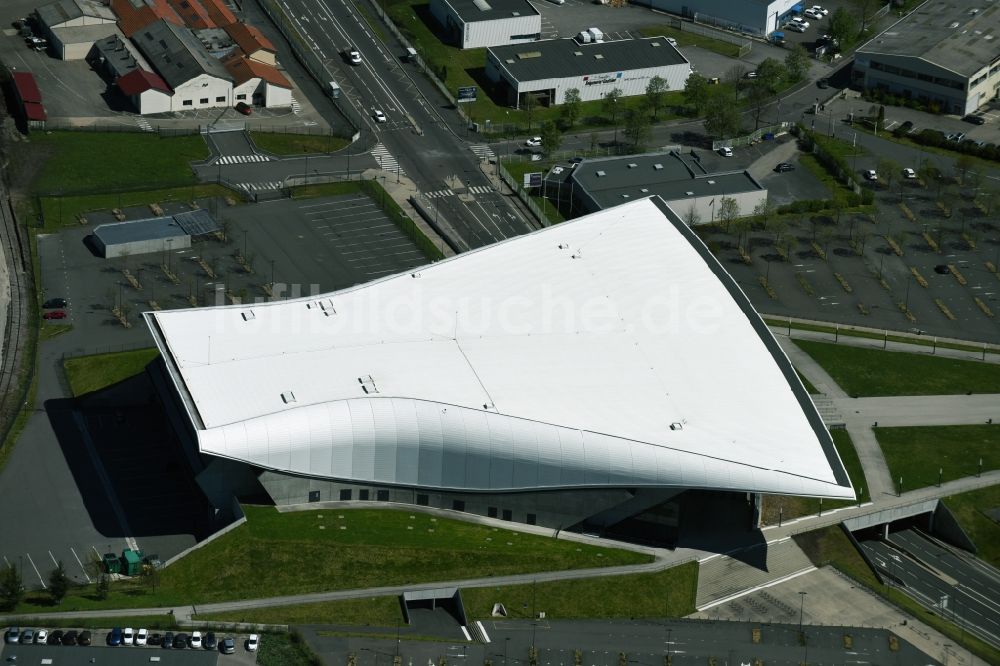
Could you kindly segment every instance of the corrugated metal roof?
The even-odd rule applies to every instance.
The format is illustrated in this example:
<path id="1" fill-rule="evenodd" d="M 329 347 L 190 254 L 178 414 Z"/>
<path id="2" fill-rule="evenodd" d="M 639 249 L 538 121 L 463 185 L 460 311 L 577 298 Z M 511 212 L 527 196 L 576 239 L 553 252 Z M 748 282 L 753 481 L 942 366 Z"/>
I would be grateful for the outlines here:
<path id="1" fill-rule="evenodd" d="M 520 16 L 537 16 L 540 12 L 527 0 L 432 0 L 432 2 L 443 2 L 450 6 L 455 14 L 463 21 L 468 23 L 497 20 Z"/>
<path id="2" fill-rule="evenodd" d="M 741 291 L 707 249 L 661 201 L 646 198 L 396 276 L 319 297 L 252 305 L 149 313 L 145 315 L 196 428 L 202 451 L 278 470 L 320 477 L 453 489 L 500 491 L 604 485 L 702 487 L 853 498 L 848 479 L 820 418 L 786 358 Z"/>
<path id="3" fill-rule="evenodd" d="M 139 49 L 168 85 L 175 90 L 195 77 L 205 74 L 231 82 L 233 79 L 219 60 L 211 56 L 205 48 L 189 29 L 175 25 L 165 20 L 159 20 L 147 26 L 134 34 L 132 38 Z"/>
<path id="4" fill-rule="evenodd" d="M 186 236 L 185 230 L 170 217 L 158 217 L 97 225 L 92 232 L 98 237 L 104 245 L 109 246 L 124 243 L 146 240 Z"/>

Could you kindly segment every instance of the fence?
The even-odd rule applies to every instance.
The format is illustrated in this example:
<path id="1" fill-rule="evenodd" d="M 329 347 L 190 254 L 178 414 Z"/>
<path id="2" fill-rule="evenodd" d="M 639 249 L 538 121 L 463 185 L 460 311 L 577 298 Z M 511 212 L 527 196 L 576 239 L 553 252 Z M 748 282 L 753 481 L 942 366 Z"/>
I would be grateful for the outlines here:
<path id="1" fill-rule="evenodd" d="M 518 197 L 529 209 L 535 216 L 543 226 L 551 226 L 551 222 L 542 209 L 527 192 L 523 187 L 521 183 L 517 183 L 498 158 L 498 168 L 501 179 L 515 192 Z"/>
<path id="2" fill-rule="evenodd" d="M 337 80 L 296 29 L 287 16 L 277 4 L 276 0 L 260 0 L 259 4 L 289 43 L 296 57 L 325 91 L 329 81 Z M 346 95 L 341 95 L 337 97 L 331 97 L 333 103 L 353 128 L 358 129 L 364 126 L 365 121 L 355 108 Z"/>
<path id="3" fill-rule="evenodd" d="M 769 126 L 761 128 L 747 135 L 730 139 L 718 140 L 714 141 L 712 145 L 713 150 L 717 151 L 723 147 L 730 147 L 750 145 L 761 141 L 766 134 L 772 134 L 776 135 L 786 133 L 795 123 L 784 121 L 779 124 Z"/>
<path id="4" fill-rule="evenodd" d="M 689 32 L 739 46 L 741 50 L 741 57 L 752 48 L 752 42 L 747 37 L 704 24 L 714 24 L 723 25 L 728 28 L 735 25 L 706 14 L 695 13 L 692 21 L 685 20 L 675 16 L 667 15 L 666 25 L 677 30 Z M 760 31 L 744 26 L 737 26 L 741 31 L 755 34 Z"/>
<path id="5" fill-rule="evenodd" d="M 156 134 L 163 138 L 193 135 L 201 133 L 201 126 L 183 127 L 166 127 L 150 124 L 145 128 L 135 124 L 94 123 L 85 125 L 73 124 L 68 120 L 44 120 L 44 131 L 53 131 L 95 132 L 104 133 L 148 133 Z"/>

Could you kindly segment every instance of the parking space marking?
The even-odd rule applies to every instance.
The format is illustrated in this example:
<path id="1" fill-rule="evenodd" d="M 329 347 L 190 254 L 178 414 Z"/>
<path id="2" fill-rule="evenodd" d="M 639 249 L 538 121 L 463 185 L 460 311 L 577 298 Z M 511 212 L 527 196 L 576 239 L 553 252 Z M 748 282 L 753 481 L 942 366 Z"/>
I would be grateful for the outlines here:
<path id="1" fill-rule="evenodd" d="M 39 579 L 42 589 L 48 589 L 38 569 L 30 555 L 30 553 L 25 553 L 31 565 Z"/>
<path id="2" fill-rule="evenodd" d="M 82 562 L 77 554 L 73 548 L 74 547 L 69 547 L 72 553 L 78 564 L 83 572 L 84 576 L 87 580 L 88 583 L 92 582 Z"/>
<path id="3" fill-rule="evenodd" d="M 54 556 L 51 550 L 48 550 L 49 555 L 52 560 L 54 565 L 57 567 L 60 565 Z"/>

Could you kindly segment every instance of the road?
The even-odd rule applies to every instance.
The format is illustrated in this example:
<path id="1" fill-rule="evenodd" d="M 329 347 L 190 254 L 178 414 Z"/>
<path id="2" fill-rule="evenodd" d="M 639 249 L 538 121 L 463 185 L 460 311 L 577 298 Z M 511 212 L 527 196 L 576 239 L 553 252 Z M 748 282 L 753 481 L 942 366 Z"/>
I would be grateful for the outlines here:
<path id="1" fill-rule="evenodd" d="M 534 227 L 507 198 L 496 192 L 480 168 L 481 157 L 490 155 L 481 150 L 479 155 L 453 131 L 439 110 L 449 104 L 424 78 L 414 66 L 400 61 L 404 47 L 393 40 L 383 43 L 369 27 L 353 4 L 344 0 L 286 0 L 283 5 L 295 24 L 337 79 L 344 92 L 367 119 L 374 138 L 373 156 L 391 173 L 397 165 L 430 200 L 437 214 L 448 219 L 471 249 L 531 231 Z M 343 55 L 348 45 L 357 48 L 363 57 L 360 65 L 351 66 Z M 371 116 L 376 109 L 385 112 L 386 123 L 375 123 Z"/>
<path id="2" fill-rule="evenodd" d="M 896 584 L 905 588 L 906 593 L 966 630 L 994 645 L 1000 645 L 1000 601 L 992 594 L 997 589 L 997 580 L 991 579 L 988 588 L 979 587 L 984 571 L 981 566 L 974 569 L 968 564 L 935 550 L 933 542 L 917 537 L 915 532 L 909 531 L 898 541 L 869 540 L 860 543 L 868 558 Z M 912 556 L 902 543 L 912 544 L 918 548 Z M 914 557 L 918 552 L 930 558 Z"/>

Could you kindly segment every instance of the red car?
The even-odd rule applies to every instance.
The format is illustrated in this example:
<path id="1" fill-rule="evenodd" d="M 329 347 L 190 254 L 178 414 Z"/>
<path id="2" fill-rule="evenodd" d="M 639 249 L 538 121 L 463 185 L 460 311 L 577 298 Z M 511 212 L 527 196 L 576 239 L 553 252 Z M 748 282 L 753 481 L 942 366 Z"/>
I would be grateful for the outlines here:
<path id="1" fill-rule="evenodd" d="M 235 109 L 240 113 L 248 116 L 252 114 L 252 106 L 244 102 L 240 102 L 236 105 Z"/>
<path id="2" fill-rule="evenodd" d="M 52 311 L 46 312 L 42 315 L 43 319 L 50 320 L 57 319 L 55 320 L 64 319 L 67 317 L 67 313 L 62 310 L 54 310 Z"/>

